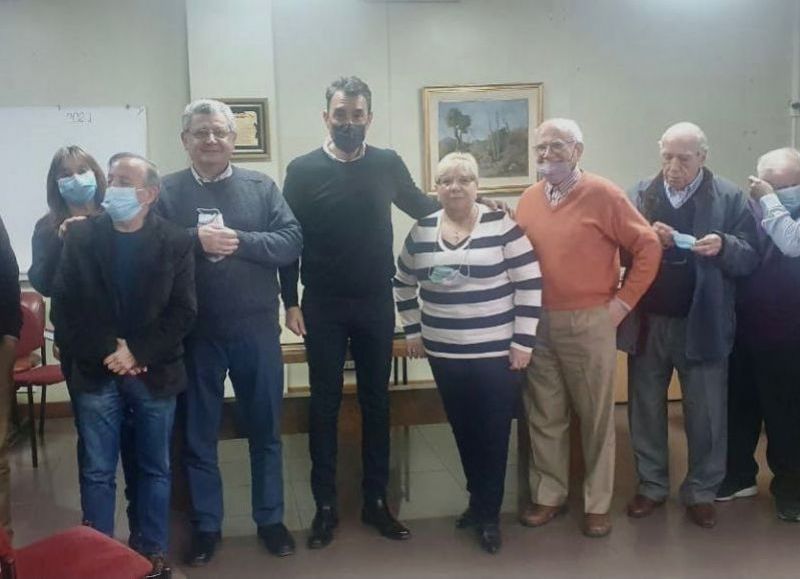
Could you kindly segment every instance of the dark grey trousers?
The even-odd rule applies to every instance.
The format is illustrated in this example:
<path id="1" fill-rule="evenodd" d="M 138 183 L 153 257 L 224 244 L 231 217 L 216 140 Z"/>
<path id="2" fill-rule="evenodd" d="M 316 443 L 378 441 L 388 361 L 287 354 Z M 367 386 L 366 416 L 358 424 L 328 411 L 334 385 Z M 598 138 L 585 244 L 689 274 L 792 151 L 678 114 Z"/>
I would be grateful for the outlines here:
<path id="1" fill-rule="evenodd" d="M 688 471 L 680 489 L 680 500 L 687 505 L 712 502 L 725 475 L 727 434 L 727 359 L 702 362 L 688 360 L 686 356 L 686 319 L 649 315 L 646 320 L 647 334 L 644 345 L 639 353 L 628 357 L 629 422 L 636 468 L 639 481 L 638 493 L 655 500 L 664 500 L 669 494 L 669 469 L 667 403 L 667 392 L 673 370 L 677 371 L 681 387 L 685 430 L 688 446 Z"/>

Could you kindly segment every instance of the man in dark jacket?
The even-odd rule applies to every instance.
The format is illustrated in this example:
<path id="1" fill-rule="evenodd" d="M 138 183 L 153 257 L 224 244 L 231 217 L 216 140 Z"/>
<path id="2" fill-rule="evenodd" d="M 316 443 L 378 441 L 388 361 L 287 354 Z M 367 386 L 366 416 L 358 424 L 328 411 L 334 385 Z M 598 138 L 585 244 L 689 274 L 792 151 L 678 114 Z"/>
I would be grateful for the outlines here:
<path id="1" fill-rule="evenodd" d="M 80 416 L 79 432 L 85 451 L 81 467 L 82 510 L 86 523 L 113 536 L 115 505 L 115 481 L 121 434 L 135 437 L 134 469 L 130 469 L 128 484 L 132 491 L 131 545 L 153 561 L 155 571 L 163 568 L 168 546 L 168 521 L 171 480 L 169 450 L 177 394 L 187 386 L 182 344 L 196 317 L 193 244 L 186 232 L 149 212 L 158 197 L 160 187 L 157 169 L 148 160 L 133 154 L 115 155 L 109 170 L 109 185 L 103 205 L 107 213 L 73 224 L 66 241 L 54 293 L 61 339 L 72 355 L 72 383 Z M 127 414 L 129 428 L 121 428 Z"/>
<path id="2" fill-rule="evenodd" d="M 13 380 L 12 376 L 15 357 L 15 346 L 20 334 L 22 319 L 20 305 L 19 271 L 6 229 L 0 218 L 0 526 L 10 533 L 10 471 L 7 454 L 8 450 L 7 442 L 10 410 L 13 394 Z"/>
<path id="3" fill-rule="evenodd" d="M 677 370 L 682 389 L 684 420 L 689 452 L 688 472 L 679 493 L 691 521 L 706 529 L 716 523 L 713 501 L 725 473 L 727 414 L 727 359 L 732 347 L 735 326 L 734 303 L 735 278 L 750 273 L 757 265 L 755 224 L 743 193 L 733 184 L 713 174 L 704 165 L 708 148 L 705 134 L 697 125 L 683 122 L 669 127 L 660 140 L 662 170 L 656 178 L 640 182 L 632 192 L 633 202 L 653 226 L 664 248 L 660 272 L 632 314 L 619 327 L 620 348 L 628 351 L 629 422 L 639 484 L 638 491 L 628 507 L 629 517 L 645 517 L 665 501 L 669 494 L 667 423 L 667 391 L 673 370 Z"/>
<path id="4" fill-rule="evenodd" d="M 223 406 L 225 376 L 229 373 L 249 442 L 252 489 L 252 514 L 260 538 L 269 552 L 282 557 L 294 552 L 294 542 L 283 522 L 283 493 L 280 421 L 284 387 L 278 316 L 278 267 L 298 259 L 302 245 L 301 229 L 275 183 L 264 174 L 230 165 L 236 136 L 232 109 L 220 101 L 200 100 L 189 104 L 184 111 L 182 140 L 191 160 L 191 168 L 166 176 L 159 209 L 164 217 L 189 230 L 195 242 L 197 272 L 198 326 L 187 341 L 187 364 L 190 385 L 186 395 L 186 466 L 193 511 L 193 539 L 187 559 L 190 565 L 203 565 L 212 559 L 220 534 L 223 515 L 222 483 L 217 457 L 218 430 Z"/>
<path id="5" fill-rule="evenodd" d="M 740 280 L 737 290 L 737 328 L 735 345 L 730 359 L 729 376 L 727 473 L 715 497 L 718 502 L 757 495 L 756 475 L 759 468 L 753 455 L 764 423 L 768 439 L 767 462 L 774 475 L 770 486 L 779 519 L 800 523 L 800 365 L 796 362 L 800 349 L 800 257 L 797 219 L 800 215 L 800 153 L 796 149 L 784 148 L 768 152 L 759 159 L 757 167 L 758 178 L 751 177 L 750 206 L 757 223 L 762 260 L 753 274 Z"/>

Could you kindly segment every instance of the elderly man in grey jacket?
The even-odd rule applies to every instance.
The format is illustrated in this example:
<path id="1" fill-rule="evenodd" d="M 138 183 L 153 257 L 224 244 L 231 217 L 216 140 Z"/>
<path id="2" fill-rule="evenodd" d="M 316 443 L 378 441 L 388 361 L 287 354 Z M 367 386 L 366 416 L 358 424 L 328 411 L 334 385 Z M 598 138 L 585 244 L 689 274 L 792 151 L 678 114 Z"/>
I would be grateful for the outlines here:
<path id="1" fill-rule="evenodd" d="M 661 268 L 656 279 L 631 316 L 620 326 L 620 348 L 629 353 L 629 419 L 639 487 L 626 512 L 635 519 L 651 514 L 669 495 L 667 420 L 667 391 L 673 370 L 677 370 L 681 385 L 685 427 L 688 445 L 688 472 L 679 492 L 691 522 L 708 529 L 717 523 L 713 503 L 717 489 L 725 475 L 727 419 L 727 359 L 733 344 L 735 320 L 734 309 L 735 278 L 750 273 L 758 263 L 755 225 L 744 194 L 733 184 L 717 176 L 704 166 L 708 148 L 706 136 L 696 124 L 682 122 L 668 128 L 659 142 L 663 170 L 654 178 L 640 182 L 631 191 L 632 201 L 653 226 L 664 248 Z"/>

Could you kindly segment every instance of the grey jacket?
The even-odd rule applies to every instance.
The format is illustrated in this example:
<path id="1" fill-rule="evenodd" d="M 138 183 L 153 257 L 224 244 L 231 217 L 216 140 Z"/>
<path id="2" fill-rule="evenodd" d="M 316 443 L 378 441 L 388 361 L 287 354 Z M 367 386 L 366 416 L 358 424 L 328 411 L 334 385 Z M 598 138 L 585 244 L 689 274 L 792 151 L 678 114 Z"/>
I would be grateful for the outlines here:
<path id="1" fill-rule="evenodd" d="M 692 302 L 688 316 L 687 337 L 687 357 L 692 360 L 703 361 L 719 360 L 728 356 L 732 348 L 735 332 L 735 277 L 747 275 L 757 267 L 758 261 L 756 224 L 747 206 L 746 196 L 736 185 L 712 174 L 710 170 L 703 168 L 704 174 L 700 187 L 694 194 L 695 212 L 692 234 L 698 239 L 710 233 L 718 233 L 723 239 L 722 251 L 713 258 L 698 257 L 695 261 L 696 281 Z M 630 199 L 651 224 L 657 197 L 665 195 L 663 176 L 660 172 L 654 179 L 640 181 L 629 192 Z M 618 348 L 634 355 L 646 335 L 646 321 L 637 307 L 627 317 L 618 329 Z"/>

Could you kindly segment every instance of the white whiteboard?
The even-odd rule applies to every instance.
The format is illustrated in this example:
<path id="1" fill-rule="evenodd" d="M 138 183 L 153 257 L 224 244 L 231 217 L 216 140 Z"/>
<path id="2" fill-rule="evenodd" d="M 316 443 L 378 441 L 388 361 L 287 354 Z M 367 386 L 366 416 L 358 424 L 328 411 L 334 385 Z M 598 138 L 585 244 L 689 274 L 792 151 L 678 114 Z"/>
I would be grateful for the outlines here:
<path id="1" fill-rule="evenodd" d="M 95 158 L 104 170 L 111 155 L 124 150 L 146 156 L 147 140 L 146 110 L 142 106 L 92 107 L 54 107 L 0 107 L 0 127 L 3 127 L 4 137 L 0 142 L 0 158 L 2 162 L 2 184 L 0 188 L 0 213 L 8 231 L 22 274 L 26 273 L 31 263 L 31 239 L 35 222 L 47 212 L 46 193 L 46 177 L 52 157 L 58 148 L 69 145 L 79 145 Z"/>

